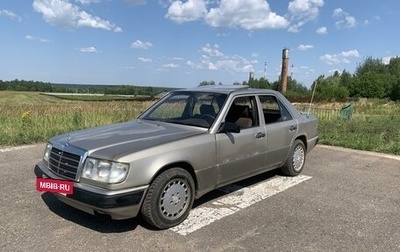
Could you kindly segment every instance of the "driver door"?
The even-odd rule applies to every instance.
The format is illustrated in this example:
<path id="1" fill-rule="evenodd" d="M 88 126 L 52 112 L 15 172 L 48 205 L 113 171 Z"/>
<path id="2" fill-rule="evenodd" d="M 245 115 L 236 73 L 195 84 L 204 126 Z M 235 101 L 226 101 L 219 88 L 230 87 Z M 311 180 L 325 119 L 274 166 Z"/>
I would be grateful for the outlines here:
<path id="1" fill-rule="evenodd" d="M 232 102 L 228 111 L 225 116 L 225 122 L 229 122 L 241 124 L 241 128 L 239 133 L 216 133 L 218 181 L 218 185 L 224 185 L 253 174 L 257 170 L 264 166 L 266 150 L 267 148 L 265 127 L 260 126 L 256 98 L 253 96 L 236 97 Z"/>

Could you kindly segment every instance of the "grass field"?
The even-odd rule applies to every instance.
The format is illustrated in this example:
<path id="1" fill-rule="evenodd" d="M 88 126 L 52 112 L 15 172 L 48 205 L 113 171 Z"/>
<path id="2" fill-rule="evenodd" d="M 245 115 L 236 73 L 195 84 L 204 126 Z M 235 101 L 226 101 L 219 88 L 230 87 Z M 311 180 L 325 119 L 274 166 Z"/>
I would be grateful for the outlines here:
<path id="1" fill-rule="evenodd" d="M 362 101 L 354 103 L 354 110 L 350 119 L 344 119 L 340 113 L 340 109 L 348 104 L 332 103 L 334 104 L 315 104 L 311 110 L 319 118 L 319 123 L 320 143 L 330 145 L 345 147 L 355 149 L 379 152 L 400 155 L 400 116 L 400 103 L 396 103 L 383 100 L 374 100 L 372 101 Z"/>
<path id="2" fill-rule="evenodd" d="M 52 136 L 80 129 L 131 120 L 135 118 L 153 102 L 144 102 L 129 100 L 109 100 L 105 98 L 97 101 L 92 97 L 82 97 L 71 100 L 29 92 L 8 92 L 0 91 L 0 146 L 12 146 L 44 142 Z M 309 110 L 319 118 L 320 143 L 357 149 L 400 155 L 400 103 L 380 101 L 363 101 L 355 103 L 354 111 L 351 118 L 347 120 L 340 117 L 340 110 L 345 104 L 336 103 L 326 104 L 314 104 L 311 108 L 307 106 L 301 107 L 302 110 Z"/>
<path id="3" fill-rule="evenodd" d="M 55 97 L 28 92 L 0 92 L 0 126 L 2 130 L 0 132 L 0 146 L 10 146 L 35 143 L 40 142 L 45 142 L 49 137 L 60 134 L 80 129 L 120 122 L 131 120 L 135 118 L 146 108 L 152 103 L 124 100 L 126 101 L 94 101 L 74 100 L 60 99 Z"/>

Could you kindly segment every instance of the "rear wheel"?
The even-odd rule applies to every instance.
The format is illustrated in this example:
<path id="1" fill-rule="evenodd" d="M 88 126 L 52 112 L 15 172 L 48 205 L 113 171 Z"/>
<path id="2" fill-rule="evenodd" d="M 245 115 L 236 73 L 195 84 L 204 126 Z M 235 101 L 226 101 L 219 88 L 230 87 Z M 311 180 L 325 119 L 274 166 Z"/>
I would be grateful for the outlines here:
<path id="1" fill-rule="evenodd" d="M 141 212 L 146 222 L 155 227 L 162 229 L 166 229 L 177 225 L 187 218 L 192 206 L 194 199 L 194 182 L 192 177 L 186 170 L 179 168 L 173 168 L 162 173 L 151 183 L 141 209 Z"/>
<path id="2" fill-rule="evenodd" d="M 285 175 L 292 176 L 296 176 L 296 175 L 300 174 L 304 167 L 306 156 L 306 149 L 304 144 L 301 140 L 297 139 L 293 144 L 292 148 L 291 149 L 287 160 L 285 164 L 281 169 L 281 170 Z"/>

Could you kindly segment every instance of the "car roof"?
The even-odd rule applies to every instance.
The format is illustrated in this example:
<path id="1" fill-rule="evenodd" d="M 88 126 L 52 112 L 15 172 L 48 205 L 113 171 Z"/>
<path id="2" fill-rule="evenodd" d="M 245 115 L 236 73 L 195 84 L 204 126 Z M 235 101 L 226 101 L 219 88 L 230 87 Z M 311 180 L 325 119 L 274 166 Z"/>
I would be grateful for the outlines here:
<path id="1" fill-rule="evenodd" d="M 274 90 L 268 89 L 258 89 L 250 88 L 249 86 L 245 85 L 206 85 L 208 86 L 203 86 L 191 88 L 182 89 L 174 90 L 176 91 L 180 91 L 201 92 L 208 92 L 215 93 L 232 94 L 232 93 L 241 94 L 280 94 L 280 93 Z"/>

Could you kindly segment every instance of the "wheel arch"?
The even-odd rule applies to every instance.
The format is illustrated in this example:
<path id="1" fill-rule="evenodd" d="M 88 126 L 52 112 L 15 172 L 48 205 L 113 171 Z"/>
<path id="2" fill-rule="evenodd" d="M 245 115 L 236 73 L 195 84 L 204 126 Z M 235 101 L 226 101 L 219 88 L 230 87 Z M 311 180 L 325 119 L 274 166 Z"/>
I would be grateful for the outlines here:
<path id="1" fill-rule="evenodd" d="M 294 141 L 299 140 L 301 140 L 303 143 L 305 147 L 306 150 L 306 152 L 308 148 L 307 143 L 307 139 L 305 135 L 299 135 L 301 136 L 297 136 L 294 140 Z"/>
<path id="2" fill-rule="evenodd" d="M 151 180 L 150 184 L 161 174 L 166 171 L 173 168 L 180 168 L 188 172 L 191 176 L 193 180 L 195 185 L 194 191 L 195 195 L 198 189 L 198 183 L 197 178 L 195 174 L 193 166 L 189 163 L 188 162 L 180 161 L 181 162 L 176 162 L 165 165 L 158 170 L 157 173 L 155 173 Z"/>

